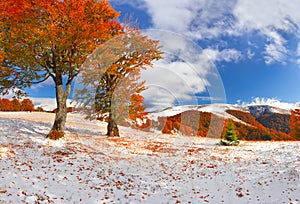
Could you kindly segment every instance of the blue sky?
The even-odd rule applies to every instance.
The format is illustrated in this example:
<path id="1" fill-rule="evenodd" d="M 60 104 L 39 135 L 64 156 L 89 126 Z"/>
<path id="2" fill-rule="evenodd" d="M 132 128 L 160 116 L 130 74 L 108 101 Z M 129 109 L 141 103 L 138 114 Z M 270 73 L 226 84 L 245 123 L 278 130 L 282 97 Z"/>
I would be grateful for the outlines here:
<path id="1" fill-rule="evenodd" d="M 143 79 L 147 80 L 149 88 L 144 94 L 147 103 L 155 107 L 165 107 L 175 104 L 187 104 L 219 102 L 224 102 L 233 104 L 240 103 L 279 101 L 290 103 L 296 103 L 300 101 L 300 11 L 300 2 L 296 0 L 270 0 L 266 1 L 256 0 L 247 1 L 243 0 L 131 0 L 124 1 L 118 0 L 110 0 L 111 4 L 116 10 L 121 12 L 121 21 L 125 16 L 132 15 L 132 20 L 137 20 L 140 29 L 152 38 L 160 40 L 163 49 L 166 53 L 163 61 L 154 64 L 154 68 L 142 74 Z M 35 86 L 29 91 L 31 97 L 54 97 L 54 90 L 50 89 L 51 83 Z M 174 58 L 182 60 L 176 62 Z"/>

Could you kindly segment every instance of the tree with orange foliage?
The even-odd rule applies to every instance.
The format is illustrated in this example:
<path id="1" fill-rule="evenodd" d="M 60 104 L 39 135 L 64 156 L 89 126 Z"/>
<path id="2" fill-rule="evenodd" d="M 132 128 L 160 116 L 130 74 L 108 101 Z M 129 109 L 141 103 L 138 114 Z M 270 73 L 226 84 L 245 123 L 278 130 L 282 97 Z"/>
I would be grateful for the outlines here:
<path id="1" fill-rule="evenodd" d="M 19 100 L 15 98 L 12 100 L 12 105 L 13 111 L 21 111 L 21 104 Z"/>
<path id="2" fill-rule="evenodd" d="M 34 105 L 31 100 L 27 98 L 28 99 L 23 99 L 21 103 L 21 111 L 31 111 L 29 112 L 34 111 Z"/>
<path id="3" fill-rule="evenodd" d="M 0 56 L 2 60 L 0 62 L 1 71 L 0 86 L 0 92 L 4 94 L 7 89 L 14 87 L 23 88 L 51 79 L 55 82 L 57 109 L 54 123 L 51 131 L 55 130 L 63 132 L 64 131 L 67 114 L 67 109 L 66 102 L 71 90 L 71 84 L 81 71 L 81 67 L 88 55 L 92 53 L 94 49 L 117 34 L 122 33 L 123 29 L 119 22 L 115 20 L 119 14 L 112 8 L 107 0 L 98 1 L 90 0 L 6 0 L 0 2 Z"/>
<path id="4" fill-rule="evenodd" d="M 158 44 L 158 41 L 152 40 L 142 34 L 138 29 L 130 28 L 126 28 L 124 35 L 119 35 L 106 43 L 98 47 L 96 51 L 89 57 L 82 75 L 82 83 L 83 88 L 77 92 L 75 100 L 87 106 L 85 107 L 93 107 L 97 115 L 98 112 L 100 118 L 107 117 L 108 126 L 107 127 L 107 136 L 119 136 L 118 122 L 133 118 L 140 114 L 142 106 L 137 105 L 142 103 L 142 98 L 135 94 L 138 94 L 145 90 L 144 82 L 139 82 L 140 70 L 153 66 L 152 61 L 160 59 L 162 53 Z M 95 93 L 88 95 L 86 94 L 91 93 L 90 85 L 95 89 Z M 95 99 L 91 103 L 91 99 Z M 137 111 L 136 114 L 132 112 Z"/>
<path id="5" fill-rule="evenodd" d="M 300 140 L 300 109 L 293 109 L 295 110 L 291 110 L 290 123 L 290 134 L 292 138 L 296 140 Z"/>
<path id="6" fill-rule="evenodd" d="M 13 111 L 13 108 L 12 103 L 9 99 L 5 98 L 1 98 L 0 101 L 0 111 Z"/>

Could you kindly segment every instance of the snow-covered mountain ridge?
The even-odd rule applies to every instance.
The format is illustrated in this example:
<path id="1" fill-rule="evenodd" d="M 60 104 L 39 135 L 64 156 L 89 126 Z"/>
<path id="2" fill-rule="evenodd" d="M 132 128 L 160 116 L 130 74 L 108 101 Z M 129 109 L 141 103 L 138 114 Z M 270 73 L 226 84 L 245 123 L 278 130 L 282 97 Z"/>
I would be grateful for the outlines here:
<path id="1" fill-rule="evenodd" d="M 268 105 L 243 105 L 221 104 L 208 104 L 206 105 L 192 105 L 174 106 L 166 108 L 160 111 L 151 112 L 150 115 L 150 119 L 154 119 L 158 117 L 162 117 L 173 116 L 180 113 L 191 110 L 196 110 L 202 112 L 206 112 L 213 113 L 220 116 L 226 117 L 226 111 L 229 110 L 236 110 L 251 113 L 251 115 L 259 115 L 276 113 L 283 114 L 289 114 L 291 110 L 282 108 L 275 107 Z"/>
<path id="2" fill-rule="evenodd" d="M 196 135 L 202 137 L 207 137 L 211 133 L 215 137 L 220 137 L 224 125 L 228 119 L 233 120 L 237 128 L 237 132 L 240 139 L 251 140 L 295 140 L 289 135 L 290 129 L 289 123 L 290 117 L 290 110 L 266 105 L 247 105 L 243 106 L 226 104 L 210 104 L 208 105 L 190 106 L 192 105 L 170 107 L 160 111 L 149 113 L 149 117 L 160 131 L 168 134 L 180 132 L 182 134 L 192 136 Z"/>

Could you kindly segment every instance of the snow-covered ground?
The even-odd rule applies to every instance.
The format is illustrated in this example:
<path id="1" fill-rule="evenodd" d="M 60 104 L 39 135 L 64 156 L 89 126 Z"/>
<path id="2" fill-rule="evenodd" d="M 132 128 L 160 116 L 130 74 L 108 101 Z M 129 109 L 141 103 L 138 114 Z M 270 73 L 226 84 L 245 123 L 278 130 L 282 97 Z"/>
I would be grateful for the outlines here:
<path id="1" fill-rule="evenodd" d="M 44 138 L 50 129 L 54 115 L 49 113 L 0 113 L 0 203 L 168 203 L 295 203 L 300 203 L 300 142 L 243 142 L 240 146 L 232 147 L 216 146 L 217 140 L 206 138 L 200 138 L 144 132 L 127 128 L 121 128 L 122 138 L 108 138 L 104 136 L 105 130 L 105 123 L 84 120 L 82 116 L 74 114 L 68 116 L 66 137 L 58 141 L 52 141 Z"/>

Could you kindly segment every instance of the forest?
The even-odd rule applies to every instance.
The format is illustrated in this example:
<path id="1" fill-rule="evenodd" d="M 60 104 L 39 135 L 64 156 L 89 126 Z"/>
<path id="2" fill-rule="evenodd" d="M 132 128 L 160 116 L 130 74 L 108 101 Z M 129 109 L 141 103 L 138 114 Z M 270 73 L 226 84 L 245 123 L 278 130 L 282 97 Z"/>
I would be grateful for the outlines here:
<path id="1" fill-rule="evenodd" d="M 238 139 L 243 140 L 256 140 L 254 141 L 267 140 L 277 141 L 286 140 L 296 140 L 298 139 L 290 134 L 290 115 L 286 114 L 280 114 L 276 113 L 263 115 L 256 118 L 254 116 L 247 112 L 236 110 L 227 110 L 226 112 L 232 116 L 233 116 L 239 120 L 234 120 L 234 124 L 236 128 Z M 189 136 L 194 136 L 207 137 L 209 132 L 213 135 L 219 131 L 217 130 L 221 128 L 224 123 L 222 135 L 223 135 L 229 120 L 228 117 L 224 122 L 222 118 L 211 113 L 198 111 L 194 110 L 190 110 L 173 116 L 163 117 L 158 117 L 158 123 L 157 127 L 165 134 L 169 134 L 178 133 Z M 215 118 L 212 121 L 212 115 Z M 209 124 L 212 122 L 214 124 Z"/>

